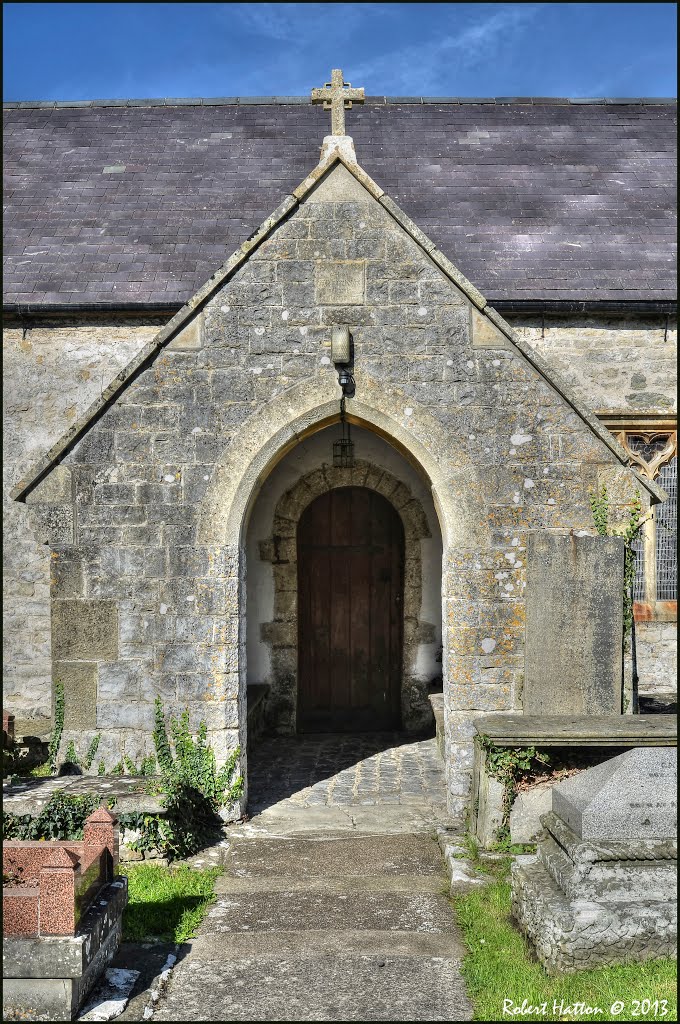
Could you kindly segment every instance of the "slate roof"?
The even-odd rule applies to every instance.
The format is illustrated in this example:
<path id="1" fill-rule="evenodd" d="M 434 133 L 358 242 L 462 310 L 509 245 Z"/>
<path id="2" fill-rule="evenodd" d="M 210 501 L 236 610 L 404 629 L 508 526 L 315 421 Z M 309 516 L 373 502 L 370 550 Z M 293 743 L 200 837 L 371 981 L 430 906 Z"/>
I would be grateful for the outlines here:
<path id="1" fill-rule="evenodd" d="M 370 98 L 347 114 L 347 130 L 354 140 L 359 163 L 492 303 L 518 300 L 623 301 L 674 300 L 676 104 L 665 101 L 471 100 Z M 329 114 L 303 97 L 217 100 L 106 101 L 71 104 L 7 104 L 5 111 L 5 302 L 11 308 L 98 306 L 114 309 L 138 304 L 181 305 L 317 165 L 321 140 L 329 131 Z"/>

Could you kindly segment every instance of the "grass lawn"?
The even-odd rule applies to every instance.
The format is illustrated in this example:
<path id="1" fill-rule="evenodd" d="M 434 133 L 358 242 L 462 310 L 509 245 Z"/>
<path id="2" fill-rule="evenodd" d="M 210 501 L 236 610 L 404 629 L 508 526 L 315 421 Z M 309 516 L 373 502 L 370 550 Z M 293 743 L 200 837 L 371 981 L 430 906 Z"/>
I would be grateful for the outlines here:
<path id="1" fill-rule="evenodd" d="M 469 953 L 464 959 L 462 970 L 474 1008 L 474 1019 L 482 1021 L 512 1020 L 614 1020 L 625 1021 L 648 1020 L 677 1021 L 677 964 L 671 960 L 658 960 L 581 972 L 556 978 L 548 975 L 534 957 L 528 944 L 510 920 L 509 858 L 498 866 L 498 878 L 486 886 L 468 894 L 455 896 L 453 900 Z M 587 1008 L 566 1010 L 578 1003 L 601 1009 L 602 1013 L 587 1012 Z M 513 1001 L 503 1013 L 504 999 Z M 519 1011 L 525 999 L 527 1003 L 524 1012 Z M 515 1014 L 507 1012 L 515 1006 Z M 548 1006 L 541 1012 L 544 1002 Z"/>
<path id="2" fill-rule="evenodd" d="M 119 871 L 128 877 L 129 900 L 123 916 L 123 941 L 147 941 L 153 939 L 168 941 L 183 942 L 194 935 L 213 899 L 215 878 L 221 873 L 219 868 L 197 870 L 184 865 L 169 867 L 146 863 L 121 865 Z"/>

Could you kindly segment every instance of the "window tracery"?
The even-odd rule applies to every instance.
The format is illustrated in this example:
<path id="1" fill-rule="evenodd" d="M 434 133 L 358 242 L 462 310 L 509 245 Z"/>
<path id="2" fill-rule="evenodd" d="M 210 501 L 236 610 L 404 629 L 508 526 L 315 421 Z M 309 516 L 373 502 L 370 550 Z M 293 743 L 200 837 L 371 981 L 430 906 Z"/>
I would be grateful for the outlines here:
<path id="1" fill-rule="evenodd" d="M 629 456 L 632 464 L 642 475 L 655 482 L 669 495 L 666 501 L 654 506 L 651 519 L 645 523 L 642 534 L 634 544 L 637 566 L 633 597 L 639 606 L 635 613 L 643 617 L 665 617 L 673 612 L 667 602 L 677 602 L 677 430 L 675 422 L 667 418 L 654 420 L 648 417 L 645 421 L 604 416 L 601 417 Z"/>

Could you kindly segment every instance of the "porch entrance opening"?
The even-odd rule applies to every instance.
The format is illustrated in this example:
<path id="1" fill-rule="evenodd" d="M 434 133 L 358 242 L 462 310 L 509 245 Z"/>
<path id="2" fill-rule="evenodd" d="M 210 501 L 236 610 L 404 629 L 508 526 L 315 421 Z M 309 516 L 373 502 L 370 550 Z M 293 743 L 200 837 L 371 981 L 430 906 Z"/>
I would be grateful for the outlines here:
<path id="1" fill-rule="evenodd" d="M 400 706 L 403 663 L 404 529 L 399 515 L 389 501 L 375 491 L 362 487 L 339 487 L 317 497 L 300 516 L 297 533 L 298 573 L 298 731 L 303 733 L 377 732 L 402 728 Z"/>

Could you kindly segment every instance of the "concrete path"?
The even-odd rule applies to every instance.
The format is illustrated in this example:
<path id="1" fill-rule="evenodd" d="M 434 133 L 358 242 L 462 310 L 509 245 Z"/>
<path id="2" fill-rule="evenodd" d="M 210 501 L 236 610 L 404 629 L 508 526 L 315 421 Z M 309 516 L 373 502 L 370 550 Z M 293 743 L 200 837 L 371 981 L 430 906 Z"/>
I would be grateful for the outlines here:
<path id="1" fill-rule="evenodd" d="M 434 829 L 448 823 L 442 805 L 443 779 L 435 798 L 434 774 L 427 782 L 434 795 L 428 802 L 409 780 L 418 764 L 422 782 L 429 769 L 441 771 L 427 746 L 410 752 L 412 768 L 404 773 L 395 804 L 381 803 L 377 785 L 371 798 L 357 795 L 362 786 L 333 785 L 333 771 L 327 772 L 327 801 L 308 803 L 303 791 L 316 785 L 312 777 L 282 784 L 288 794 L 269 804 L 262 796 L 263 809 L 248 822 L 228 829 L 228 845 L 221 848 L 225 874 L 218 880 L 216 900 L 187 956 L 178 964 L 153 1019 L 172 1021 L 453 1021 L 473 1018 L 458 966 L 464 952 L 449 901 L 445 868 Z M 355 765 L 338 763 L 338 773 L 352 772 L 354 781 L 375 775 L 355 758 Z M 318 757 L 314 742 L 298 754 L 307 766 Z M 394 764 L 397 754 L 389 755 L 387 746 L 366 753 L 369 760 L 377 755 Z M 329 793 L 346 793 L 334 806 L 328 798 Z"/>
<path id="2" fill-rule="evenodd" d="M 472 1019 L 459 969 L 463 951 L 446 891 L 446 880 L 439 844 L 427 835 L 350 836 L 307 835 L 288 838 L 242 838 L 235 841 L 226 858 L 227 874 L 218 880 L 218 897 L 185 959 L 176 967 L 169 988 L 153 1018 L 170 1021 L 444 1021 Z"/>

